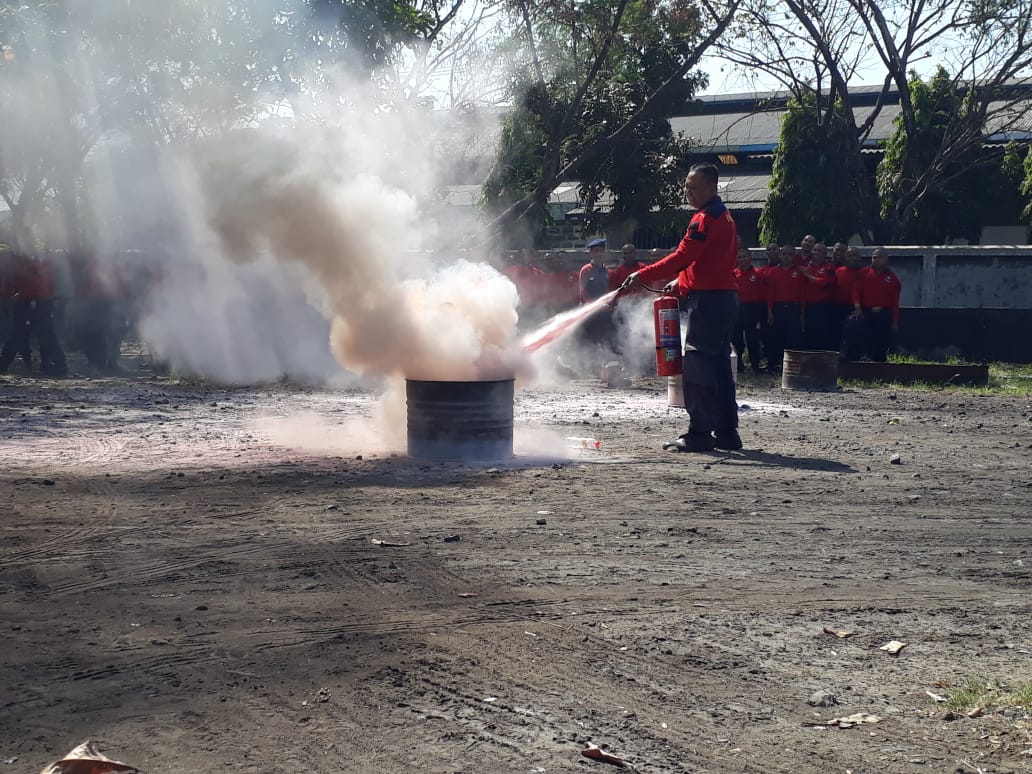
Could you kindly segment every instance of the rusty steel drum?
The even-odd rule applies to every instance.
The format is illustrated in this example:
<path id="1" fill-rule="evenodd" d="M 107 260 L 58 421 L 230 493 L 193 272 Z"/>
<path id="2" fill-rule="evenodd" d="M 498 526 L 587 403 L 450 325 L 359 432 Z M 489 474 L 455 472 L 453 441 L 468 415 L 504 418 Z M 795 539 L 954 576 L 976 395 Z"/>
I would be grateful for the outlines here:
<path id="1" fill-rule="evenodd" d="M 408 379 L 406 383 L 407 405 L 407 434 L 408 454 L 413 457 L 434 460 L 493 461 L 509 459 L 513 454 L 514 379 L 487 381 L 425 381 Z"/>
<path id="2" fill-rule="evenodd" d="M 836 391 L 838 384 L 840 353 L 836 351 L 809 350 L 785 350 L 783 358 L 782 389 L 814 391 Z"/>

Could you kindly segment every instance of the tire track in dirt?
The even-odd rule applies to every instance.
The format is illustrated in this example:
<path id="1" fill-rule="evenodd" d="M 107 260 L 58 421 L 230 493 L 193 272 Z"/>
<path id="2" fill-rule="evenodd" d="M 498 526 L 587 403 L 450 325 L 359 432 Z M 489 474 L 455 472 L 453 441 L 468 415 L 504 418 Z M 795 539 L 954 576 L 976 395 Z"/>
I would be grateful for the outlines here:
<path id="1" fill-rule="evenodd" d="M 234 560 L 265 554 L 270 548 L 266 545 L 249 542 L 244 544 L 219 545 L 209 549 L 210 554 L 189 556 L 181 559 L 150 559 L 134 564 L 129 572 L 113 572 L 111 576 L 58 583 L 42 591 L 40 596 L 58 598 L 117 588 L 129 591 L 135 588 L 148 588 L 171 581 L 189 580 L 178 575 L 208 565 L 213 562 L 225 562 L 216 573 L 202 572 L 195 577 L 203 578 L 235 576 L 258 572 L 257 568 L 246 567 Z M 97 561 L 103 558 L 90 554 L 89 559 Z M 117 555 L 112 560 L 117 567 Z"/>
<path id="2" fill-rule="evenodd" d="M 14 568 L 30 565 L 57 563 L 93 558 L 97 549 L 97 544 L 119 543 L 129 536 L 148 533 L 152 529 L 147 526 L 119 526 L 99 525 L 66 529 L 46 540 L 36 543 L 29 549 L 14 551 L 2 557 L 3 566 Z"/>

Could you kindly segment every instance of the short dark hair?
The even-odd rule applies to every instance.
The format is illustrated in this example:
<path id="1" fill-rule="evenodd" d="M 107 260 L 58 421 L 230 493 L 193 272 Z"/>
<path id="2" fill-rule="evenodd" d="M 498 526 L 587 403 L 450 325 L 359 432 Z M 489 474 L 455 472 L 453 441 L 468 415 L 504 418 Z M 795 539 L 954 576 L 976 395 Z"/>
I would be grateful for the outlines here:
<path id="1" fill-rule="evenodd" d="M 715 185 L 719 183 L 719 173 L 717 168 L 714 164 L 708 163 L 695 164 L 690 168 L 689 173 L 697 173 L 704 177 L 708 183 Z"/>

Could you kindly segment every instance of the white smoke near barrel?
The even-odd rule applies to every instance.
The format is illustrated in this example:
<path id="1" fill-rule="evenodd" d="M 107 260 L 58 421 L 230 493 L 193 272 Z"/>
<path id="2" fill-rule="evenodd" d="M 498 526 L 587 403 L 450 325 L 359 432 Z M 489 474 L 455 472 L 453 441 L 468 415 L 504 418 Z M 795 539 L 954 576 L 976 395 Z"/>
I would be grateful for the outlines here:
<path id="1" fill-rule="evenodd" d="M 331 320 L 328 346 L 343 368 L 362 375 L 458 380 L 506 378 L 527 367 L 516 341 L 516 290 L 510 281 L 487 264 L 436 259 L 413 249 L 424 232 L 414 197 L 361 169 L 345 143 L 322 142 L 326 133 L 285 135 L 246 130 L 203 146 L 191 160 L 197 209 L 220 254 L 242 264 L 271 256 L 281 262 L 304 267 L 318 284 L 322 303 Z"/>

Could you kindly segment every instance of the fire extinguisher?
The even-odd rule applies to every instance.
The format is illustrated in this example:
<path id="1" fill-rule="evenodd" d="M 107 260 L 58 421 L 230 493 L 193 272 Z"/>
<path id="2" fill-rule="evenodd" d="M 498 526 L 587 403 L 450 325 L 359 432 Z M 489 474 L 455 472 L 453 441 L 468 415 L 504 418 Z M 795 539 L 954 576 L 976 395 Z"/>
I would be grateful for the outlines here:
<path id="1" fill-rule="evenodd" d="M 679 303 L 676 297 L 669 295 L 663 295 L 654 301 L 654 316 L 657 372 L 659 376 L 673 376 L 682 374 L 682 362 Z"/>

